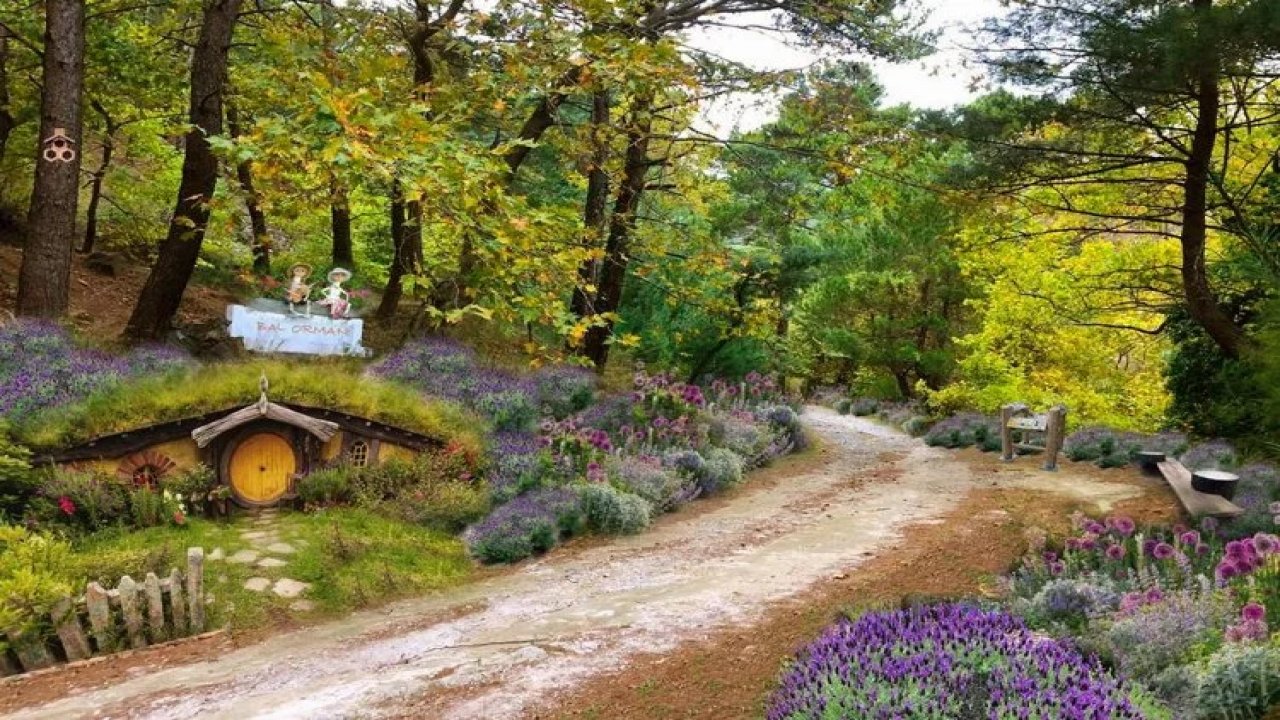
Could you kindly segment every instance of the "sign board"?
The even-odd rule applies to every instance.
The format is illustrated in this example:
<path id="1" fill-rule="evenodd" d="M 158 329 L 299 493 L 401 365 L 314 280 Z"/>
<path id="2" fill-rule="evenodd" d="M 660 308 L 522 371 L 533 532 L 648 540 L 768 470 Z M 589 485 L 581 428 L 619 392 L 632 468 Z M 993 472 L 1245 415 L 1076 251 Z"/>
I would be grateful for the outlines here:
<path id="1" fill-rule="evenodd" d="M 257 352 L 320 355 L 344 355 L 365 356 L 370 352 L 361 345 L 363 321 L 359 319 L 332 319 L 326 315 L 298 315 L 242 305 L 230 305 L 227 309 L 230 336 L 243 339 L 246 349 Z"/>
<path id="2" fill-rule="evenodd" d="M 1047 431 L 1047 417 L 1043 416 L 1036 416 L 1034 417 L 1025 417 L 1013 418 L 1008 421 L 1008 427 L 1016 430 Z"/>

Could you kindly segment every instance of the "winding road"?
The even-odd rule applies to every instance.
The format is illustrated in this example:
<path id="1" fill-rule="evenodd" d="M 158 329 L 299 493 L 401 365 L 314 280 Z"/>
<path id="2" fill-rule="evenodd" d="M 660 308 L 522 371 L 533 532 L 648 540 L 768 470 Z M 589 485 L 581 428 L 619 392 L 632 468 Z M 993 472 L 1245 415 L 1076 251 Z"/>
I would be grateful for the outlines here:
<path id="1" fill-rule="evenodd" d="M 855 571 L 860 563 L 900 541 L 906 527 L 942 517 L 979 484 L 991 485 L 991 477 L 976 478 L 966 462 L 871 421 L 811 406 L 803 417 L 822 442 L 821 456 L 796 464 L 797 474 L 743 487 L 728 498 L 664 518 L 650 533 L 557 553 L 450 592 L 283 634 L 206 661 L 158 670 L 17 712 L 14 718 L 136 717 L 141 718 L 361 718 L 391 715 L 409 698 L 419 707 L 429 697 L 434 718 L 461 719 L 523 718 L 586 679 L 624 667 L 638 653 L 666 652 L 721 627 L 749 625 L 767 608 L 837 574 Z M 1062 473 L 1043 473 L 1031 460 L 999 475 L 1000 484 L 1067 494 L 1105 507 L 1138 494 L 1132 486 Z"/>

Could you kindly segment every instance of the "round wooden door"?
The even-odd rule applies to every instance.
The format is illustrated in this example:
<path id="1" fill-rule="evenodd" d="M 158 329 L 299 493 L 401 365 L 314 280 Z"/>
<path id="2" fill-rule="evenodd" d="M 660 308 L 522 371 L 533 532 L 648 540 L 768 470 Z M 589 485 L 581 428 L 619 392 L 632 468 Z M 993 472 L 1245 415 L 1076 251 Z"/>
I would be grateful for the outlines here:
<path id="1" fill-rule="evenodd" d="M 285 439 L 275 433 L 264 432 L 248 436 L 235 447 L 229 465 L 229 476 L 232 487 L 240 498 L 251 504 L 267 504 L 279 499 L 288 489 L 289 480 L 297 470 L 297 463 L 293 448 Z"/>

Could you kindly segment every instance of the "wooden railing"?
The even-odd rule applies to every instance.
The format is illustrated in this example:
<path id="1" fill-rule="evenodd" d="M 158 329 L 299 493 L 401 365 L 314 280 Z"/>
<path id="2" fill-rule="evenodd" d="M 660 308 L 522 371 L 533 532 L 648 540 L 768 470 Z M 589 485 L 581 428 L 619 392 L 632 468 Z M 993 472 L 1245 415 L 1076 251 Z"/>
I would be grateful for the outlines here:
<path id="1" fill-rule="evenodd" d="M 203 548 L 188 548 L 186 574 L 175 568 L 163 579 L 150 572 L 140 584 L 127 575 L 120 579 L 115 589 L 105 589 L 97 582 L 90 582 L 82 596 L 65 598 L 55 604 L 49 616 L 54 635 L 26 636 L 19 632 L 0 633 L 0 643 L 8 646 L 9 652 L 0 654 L 0 675 L 11 675 L 50 667 L 61 662 L 75 661 L 155 644 L 202 633 L 205 627 L 204 558 Z"/>

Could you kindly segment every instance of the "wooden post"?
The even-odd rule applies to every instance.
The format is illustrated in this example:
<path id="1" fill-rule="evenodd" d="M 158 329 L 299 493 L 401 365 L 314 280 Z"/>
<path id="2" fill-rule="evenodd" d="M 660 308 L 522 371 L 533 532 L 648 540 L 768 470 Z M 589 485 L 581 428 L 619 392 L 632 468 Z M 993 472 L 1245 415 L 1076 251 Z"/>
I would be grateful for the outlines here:
<path id="1" fill-rule="evenodd" d="M 87 585 L 85 596 L 91 630 L 97 645 L 97 653 L 109 653 L 115 650 L 117 643 L 117 637 L 112 623 L 108 592 L 96 582 L 92 582 Z"/>
<path id="2" fill-rule="evenodd" d="M 190 631 L 192 635 L 204 632 L 205 618 L 205 608 L 203 586 L 203 569 L 204 557 L 203 548 L 197 547 L 188 548 L 187 558 L 188 562 L 186 583 L 187 596 L 189 611 Z"/>
<path id="3" fill-rule="evenodd" d="M 52 666 L 56 661 L 44 644 L 43 639 L 38 632 L 34 633 L 26 633 L 15 629 L 8 631 L 8 641 L 22 666 L 27 672 Z"/>
<path id="4" fill-rule="evenodd" d="M 160 580 L 153 572 L 148 572 L 143 585 L 148 607 L 148 615 L 147 620 L 149 637 L 152 643 L 162 642 L 168 639 L 163 606 L 163 601 Z"/>
<path id="5" fill-rule="evenodd" d="M 147 645 L 143 627 L 143 620 L 141 611 L 138 585 L 130 576 L 126 575 L 121 578 L 118 584 L 119 599 L 127 635 L 133 648 L 141 648 Z"/>
<path id="6" fill-rule="evenodd" d="M 1062 448 L 1065 434 L 1066 416 L 1066 407 L 1060 404 L 1049 409 L 1047 420 L 1045 447 L 1046 460 L 1043 467 L 1046 471 L 1057 471 L 1057 457 Z"/>
<path id="7" fill-rule="evenodd" d="M 51 613 L 51 619 L 66 654 L 68 660 L 74 661 L 90 657 L 92 653 L 90 645 L 80 621 L 76 606 L 70 598 L 63 598 L 56 603 Z"/>
<path id="8" fill-rule="evenodd" d="M 173 568 L 169 577 L 170 605 L 172 615 L 173 633 L 175 637 L 183 636 L 189 634 L 186 620 L 186 608 L 183 590 L 183 579 L 178 569 Z"/>
<path id="9" fill-rule="evenodd" d="M 1014 415 L 1015 405 L 1005 405 L 1001 407 L 1000 416 L 1000 426 L 1002 450 L 1001 459 L 1006 462 L 1014 460 L 1014 453 L 1012 429 L 1008 426 Z"/>

